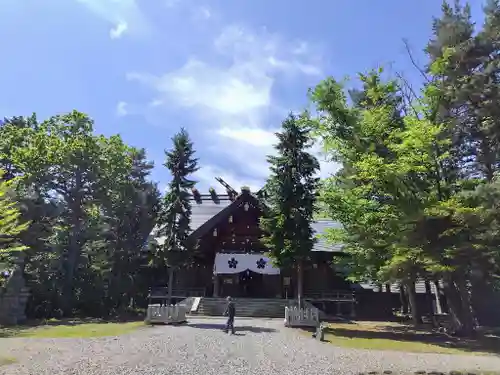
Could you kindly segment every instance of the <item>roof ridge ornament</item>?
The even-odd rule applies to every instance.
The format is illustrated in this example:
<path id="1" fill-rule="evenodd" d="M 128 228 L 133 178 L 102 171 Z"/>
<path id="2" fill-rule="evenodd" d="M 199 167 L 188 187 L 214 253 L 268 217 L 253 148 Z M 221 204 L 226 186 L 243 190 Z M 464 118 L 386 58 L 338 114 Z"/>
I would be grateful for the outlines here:
<path id="1" fill-rule="evenodd" d="M 228 192 L 228 196 L 230 190 L 235 196 L 238 195 L 237 191 L 233 188 L 226 182 L 220 177 L 216 177 L 215 180 L 221 184 Z"/>
<path id="2" fill-rule="evenodd" d="M 213 187 L 210 187 L 209 190 L 210 196 L 214 203 L 219 204 L 220 202 L 219 196 L 218 195 L 216 191 Z"/>
<path id="3" fill-rule="evenodd" d="M 197 188 L 196 187 L 192 187 L 191 190 L 193 196 L 196 202 L 196 203 L 200 204 L 202 199 L 201 200 L 201 195 Z"/>

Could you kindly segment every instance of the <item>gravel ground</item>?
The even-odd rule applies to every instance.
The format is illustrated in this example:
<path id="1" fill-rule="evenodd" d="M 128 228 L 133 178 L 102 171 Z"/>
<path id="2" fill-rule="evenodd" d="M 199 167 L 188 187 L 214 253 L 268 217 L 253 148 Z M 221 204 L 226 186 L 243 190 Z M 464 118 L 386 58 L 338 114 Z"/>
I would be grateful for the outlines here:
<path id="1" fill-rule="evenodd" d="M 236 319 L 236 335 L 227 335 L 220 331 L 223 319 L 190 319 L 189 326 L 159 326 L 142 328 L 130 334 L 118 337 L 87 339 L 34 339 L 20 338 L 0 339 L 0 354 L 15 357 L 19 363 L 0 367 L 0 374 L 63 374 L 116 375 L 139 374 L 190 374 L 217 375 L 260 374 L 264 375 L 335 374 L 344 375 L 362 372 L 391 370 L 395 374 L 411 374 L 417 371 L 486 370 L 500 370 L 500 356 L 469 356 L 426 354 L 405 354 L 398 352 L 356 350 L 336 347 L 327 343 L 321 343 L 290 329 L 285 329 L 281 320 Z"/>

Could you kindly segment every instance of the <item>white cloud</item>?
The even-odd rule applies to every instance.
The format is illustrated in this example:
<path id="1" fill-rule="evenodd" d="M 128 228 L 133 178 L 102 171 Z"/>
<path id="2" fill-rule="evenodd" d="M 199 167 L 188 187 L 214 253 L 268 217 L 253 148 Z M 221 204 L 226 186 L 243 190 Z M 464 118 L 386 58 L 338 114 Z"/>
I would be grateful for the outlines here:
<path id="1" fill-rule="evenodd" d="M 264 69 L 268 74 L 277 72 L 296 73 L 307 75 L 318 76 L 322 75 L 321 64 L 321 58 L 320 54 L 316 53 L 310 45 L 303 41 L 293 43 L 288 42 L 278 35 L 268 33 L 264 28 L 260 34 L 252 33 L 245 29 L 238 26 L 230 26 L 225 29 L 215 41 L 215 46 L 220 53 L 234 59 L 236 63 L 252 62 L 255 69 Z M 310 52 L 307 55 L 304 51 Z"/>
<path id="2" fill-rule="evenodd" d="M 278 142 L 275 134 L 279 129 L 271 130 L 267 130 L 255 128 L 221 128 L 217 131 L 220 138 L 220 144 L 213 148 L 213 154 L 226 158 L 231 158 L 240 168 L 244 168 L 245 174 L 253 177 L 251 178 L 246 178 L 239 176 L 235 173 L 219 167 L 216 165 L 204 165 L 200 170 L 196 176 L 203 188 L 213 185 L 215 177 L 219 176 L 228 182 L 235 181 L 236 186 L 231 185 L 236 189 L 243 185 L 251 186 L 252 191 L 256 191 L 262 187 L 269 174 L 269 165 L 266 160 L 268 155 L 274 155 L 277 153 L 273 146 Z M 323 152 L 320 142 L 318 140 L 309 151 L 318 158 L 320 166 L 319 177 L 324 178 L 328 177 L 338 171 L 339 165 L 330 161 Z M 226 147 L 226 149 L 220 149 L 221 145 Z"/>
<path id="3" fill-rule="evenodd" d="M 205 6 L 200 6 L 202 7 L 197 7 L 193 9 L 193 14 L 192 16 L 194 21 L 198 21 L 207 20 L 211 18 L 212 17 L 212 13 L 210 9 L 209 8 Z"/>
<path id="4" fill-rule="evenodd" d="M 217 132 L 220 136 L 235 140 L 237 142 L 244 142 L 252 146 L 265 148 L 270 150 L 276 141 L 274 134 L 274 132 L 266 130 L 259 128 L 243 128 L 220 127 Z"/>
<path id="5" fill-rule="evenodd" d="M 79 3 L 85 6 L 96 15 L 111 25 L 109 34 L 112 39 L 116 39 L 121 37 L 126 34 L 143 35 L 149 33 L 149 25 L 136 0 L 75 0 Z"/>
<path id="6" fill-rule="evenodd" d="M 150 86 L 158 92 L 159 96 L 154 99 L 155 106 L 162 102 L 171 104 L 173 99 L 180 106 L 197 108 L 201 111 L 208 112 L 219 118 L 229 116 L 248 116 L 262 108 L 269 106 L 271 101 L 271 88 L 274 81 L 262 72 L 253 71 L 251 66 L 234 65 L 226 70 L 214 67 L 195 59 L 190 59 L 183 67 L 176 71 L 161 76 L 133 73 L 127 75 L 128 79 L 135 80 Z"/>
<path id="7" fill-rule="evenodd" d="M 214 185 L 214 178 L 218 175 L 225 179 L 233 181 L 237 186 L 246 185 L 260 189 L 269 173 L 266 156 L 274 153 L 276 122 L 270 123 L 272 113 L 279 109 L 273 95 L 273 89 L 278 79 L 292 80 L 298 77 L 314 76 L 318 80 L 321 74 L 321 55 L 314 52 L 313 48 L 305 41 L 289 42 L 278 35 L 272 34 L 264 30 L 253 32 L 238 26 L 231 26 L 225 28 L 214 41 L 214 49 L 226 63 L 213 63 L 192 57 L 180 68 L 162 75 L 135 73 L 128 74 L 128 79 L 136 81 L 153 89 L 156 94 L 152 99 L 150 105 L 155 107 L 175 105 L 179 107 L 188 109 L 199 117 L 207 137 L 212 160 L 226 160 L 235 166 L 231 169 L 223 168 L 217 163 L 205 164 L 197 175 L 203 186 Z M 322 162 L 324 172 L 332 168 L 329 163 Z M 307 87 L 302 88 L 305 97 Z"/>
<path id="8" fill-rule="evenodd" d="M 118 103 L 116 109 L 116 114 L 119 116 L 125 116 L 129 114 L 128 108 L 128 104 L 125 102 L 122 101 Z"/>
<path id="9" fill-rule="evenodd" d="M 234 189 L 239 192 L 242 186 L 248 186 L 251 191 L 255 192 L 259 190 L 263 187 L 263 181 L 251 178 L 244 178 L 215 165 L 202 165 L 200 169 L 196 173 L 194 177 L 198 182 L 197 187 L 198 185 L 201 193 L 206 193 L 209 187 L 213 187 L 218 193 L 225 193 L 225 188 L 215 180 L 216 177 L 220 177 Z"/>
<path id="10" fill-rule="evenodd" d="M 197 0 L 163 0 L 164 4 L 167 9 L 183 10 L 187 10 L 191 17 L 191 20 L 195 22 L 207 20 L 213 17 L 212 9 L 205 5 L 200 5 Z"/>
<path id="11" fill-rule="evenodd" d="M 128 29 L 128 25 L 126 22 L 122 21 L 115 26 L 115 27 L 110 30 L 110 35 L 111 39 L 116 39 L 121 37 Z"/>

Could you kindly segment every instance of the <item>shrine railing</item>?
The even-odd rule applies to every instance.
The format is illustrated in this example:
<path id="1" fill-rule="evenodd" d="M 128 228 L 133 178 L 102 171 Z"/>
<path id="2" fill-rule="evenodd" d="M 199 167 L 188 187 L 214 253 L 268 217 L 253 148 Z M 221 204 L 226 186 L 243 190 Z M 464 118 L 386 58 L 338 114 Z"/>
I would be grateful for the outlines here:
<path id="1" fill-rule="evenodd" d="M 173 288 L 172 293 L 172 297 L 176 298 L 183 297 L 185 298 L 190 297 L 204 297 L 206 294 L 206 288 Z M 168 295 L 168 287 L 159 287 L 157 288 L 151 288 L 149 296 L 151 298 L 166 298 Z"/>
<path id="2" fill-rule="evenodd" d="M 181 323 L 186 321 L 186 316 L 187 310 L 184 306 L 176 305 L 164 306 L 157 304 L 148 304 L 147 315 L 145 321 L 150 324 L 159 323 L 169 324 L 174 323 Z"/>
<path id="3" fill-rule="evenodd" d="M 315 327 L 319 324 L 320 316 L 318 308 L 312 307 L 299 308 L 297 307 L 285 307 L 285 318 L 284 322 L 285 326 L 290 327 L 298 327 L 300 326 Z"/>
<path id="4" fill-rule="evenodd" d="M 338 302 L 354 302 L 355 298 L 354 293 L 349 291 L 323 291 L 317 292 L 313 291 L 309 292 L 307 290 L 304 294 L 304 298 L 310 300 L 322 300 Z"/>

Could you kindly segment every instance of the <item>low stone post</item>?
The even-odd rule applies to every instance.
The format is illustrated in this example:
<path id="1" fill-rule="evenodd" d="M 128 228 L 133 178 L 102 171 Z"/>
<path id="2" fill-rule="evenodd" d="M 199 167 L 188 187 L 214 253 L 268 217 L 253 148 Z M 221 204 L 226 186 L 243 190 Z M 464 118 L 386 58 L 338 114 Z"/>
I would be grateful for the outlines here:
<path id="1" fill-rule="evenodd" d="M 313 338 L 316 338 L 317 340 L 324 341 L 324 331 L 326 327 L 325 326 L 323 323 L 320 323 L 316 328 L 315 334 L 314 332 L 313 334 Z"/>
<path id="2" fill-rule="evenodd" d="M 9 277 L 2 291 L 0 289 L 0 325 L 15 325 L 20 324 L 26 321 L 25 311 L 28 299 L 30 294 L 28 289 L 25 285 L 25 281 L 23 275 L 23 266 L 24 259 L 20 256 L 16 262 L 15 268 Z"/>

